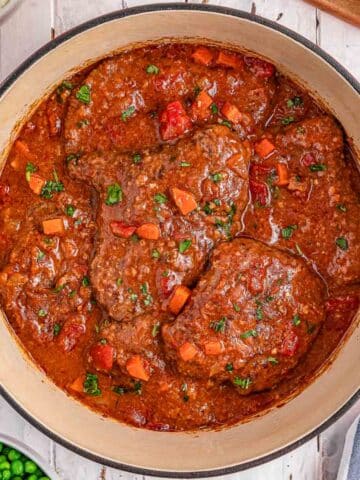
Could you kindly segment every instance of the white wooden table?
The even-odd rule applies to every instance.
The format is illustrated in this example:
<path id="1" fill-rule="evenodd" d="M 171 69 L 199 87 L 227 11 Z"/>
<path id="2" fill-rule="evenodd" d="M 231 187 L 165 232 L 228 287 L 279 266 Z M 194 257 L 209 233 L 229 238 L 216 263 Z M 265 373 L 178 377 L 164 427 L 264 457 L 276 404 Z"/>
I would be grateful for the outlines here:
<path id="1" fill-rule="evenodd" d="M 164 1 L 148 0 L 24 0 L 22 6 L 0 28 L 0 80 L 4 79 L 16 66 L 41 45 L 70 28 L 84 21 L 107 12 L 141 4 L 164 3 Z M 206 3 L 237 8 L 269 18 L 296 31 L 320 46 L 344 65 L 360 81 L 360 30 L 333 17 L 300 0 L 187 0 L 187 3 Z M 346 430 L 355 417 L 360 414 L 360 402 L 329 429 L 300 448 L 265 465 L 243 472 L 226 477 L 230 480 L 330 480 L 335 479 Z M 140 480 L 140 476 L 107 468 L 82 458 L 51 441 L 19 416 L 5 401 L 0 398 L 0 431 L 13 435 L 29 444 L 53 465 L 63 480 Z"/>

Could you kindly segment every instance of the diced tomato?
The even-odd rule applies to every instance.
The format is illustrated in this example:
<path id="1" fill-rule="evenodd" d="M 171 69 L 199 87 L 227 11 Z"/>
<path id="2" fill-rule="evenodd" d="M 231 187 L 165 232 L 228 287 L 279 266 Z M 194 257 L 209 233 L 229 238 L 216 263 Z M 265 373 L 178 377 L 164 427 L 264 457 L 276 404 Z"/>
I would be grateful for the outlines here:
<path id="1" fill-rule="evenodd" d="M 356 310 L 359 306 L 360 302 L 358 296 L 349 294 L 341 296 L 329 298 L 326 303 L 326 307 L 327 311 L 331 312 L 338 311 L 342 311 L 340 312 L 347 311 Z"/>
<path id="2" fill-rule="evenodd" d="M 314 155 L 312 153 L 308 152 L 301 158 L 301 164 L 306 167 L 308 167 L 316 163 L 316 159 Z"/>
<path id="3" fill-rule="evenodd" d="M 8 185 L 0 184 L 0 206 L 5 205 L 10 200 L 9 191 L 10 193 L 10 188 Z"/>
<path id="4" fill-rule="evenodd" d="M 132 236 L 136 230 L 137 227 L 132 225 L 128 225 L 122 222 L 118 221 L 111 221 L 110 226 L 111 230 L 115 236 L 118 236 L 122 238 L 128 238 Z"/>
<path id="5" fill-rule="evenodd" d="M 289 357 L 293 356 L 296 352 L 299 346 L 299 337 L 295 334 L 293 330 L 289 330 L 284 338 L 280 349 L 280 353 L 285 356 L 289 356 Z"/>
<path id="6" fill-rule="evenodd" d="M 216 64 L 223 67 L 232 68 L 239 68 L 243 66 L 243 62 L 240 57 L 236 56 L 237 55 L 230 54 L 223 52 L 219 52 L 219 54 L 216 60 Z"/>
<path id="7" fill-rule="evenodd" d="M 108 372 L 112 370 L 114 360 L 115 350 L 111 345 L 107 344 L 101 345 L 103 344 L 97 344 L 93 345 L 90 351 L 90 355 L 96 369 L 103 370 Z"/>
<path id="8" fill-rule="evenodd" d="M 78 341 L 85 332 L 86 331 L 86 327 L 84 323 L 81 323 L 75 319 L 74 320 L 70 319 L 72 320 L 67 321 L 63 327 L 61 331 L 59 336 L 59 340 L 63 345 L 64 350 L 67 352 L 72 350 L 76 345 Z"/>
<path id="9" fill-rule="evenodd" d="M 269 199 L 269 190 L 267 185 L 263 182 L 258 181 L 256 180 L 250 179 L 249 183 L 252 200 L 253 203 L 259 202 L 260 205 L 264 206 L 268 203 Z"/>
<path id="10" fill-rule="evenodd" d="M 245 63 L 249 68 L 255 75 L 256 76 L 265 78 L 269 78 L 274 75 L 275 71 L 276 70 L 274 65 L 266 61 L 259 58 L 253 57 L 245 57 Z"/>
<path id="11" fill-rule="evenodd" d="M 275 169 L 271 166 L 265 165 L 252 163 L 250 166 L 250 172 L 249 172 L 251 177 L 257 177 L 267 175 L 268 175 Z"/>
<path id="12" fill-rule="evenodd" d="M 183 106 L 180 101 L 175 101 L 168 104 L 165 109 L 160 116 L 160 133 L 164 141 L 174 139 L 183 134 L 191 128 L 192 124 L 190 119 L 186 113 Z"/>
<path id="13" fill-rule="evenodd" d="M 205 47 L 198 47 L 192 55 L 192 57 L 194 61 L 203 65 L 207 66 L 211 63 L 213 56 L 212 52 L 207 48 Z"/>

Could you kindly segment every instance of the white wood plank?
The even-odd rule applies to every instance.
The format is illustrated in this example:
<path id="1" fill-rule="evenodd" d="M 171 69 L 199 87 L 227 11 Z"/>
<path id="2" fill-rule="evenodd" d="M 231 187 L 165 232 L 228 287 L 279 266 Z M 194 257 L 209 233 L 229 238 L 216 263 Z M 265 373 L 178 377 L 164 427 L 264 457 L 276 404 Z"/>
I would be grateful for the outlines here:
<path id="1" fill-rule="evenodd" d="M 320 29 L 319 30 L 319 42 L 321 47 L 341 63 L 346 68 L 360 81 L 360 29 L 326 13 L 319 10 Z"/>
<path id="2" fill-rule="evenodd" d="M 17 66 L 31 54 L 51 38 L 51 5 L 49 0 L 25 0 L 11 17 L 7 19 L 0 28 L 1 61 L 0 66 L 0 78 L 5 78 Z"/>

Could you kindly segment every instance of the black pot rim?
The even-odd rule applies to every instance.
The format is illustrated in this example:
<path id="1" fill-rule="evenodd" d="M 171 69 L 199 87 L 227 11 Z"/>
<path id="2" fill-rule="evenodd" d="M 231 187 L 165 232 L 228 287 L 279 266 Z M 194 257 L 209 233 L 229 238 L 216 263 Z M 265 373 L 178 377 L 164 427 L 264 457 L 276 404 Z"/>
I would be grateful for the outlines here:
<path id="1" fill-rule="evenodd" d="M 43 46 L 25 60 L 0 84 L 0 98 L 27 69 L 38 60 L 59 45 L 80 33 L 109 21 L 144 13 L 160 11 L 200 11 L 218 13 L 240 18 L 271 28 L 287 36 L 306 47 L 326 61 L 330 65 L 360 94 L 360 83 L 339 63 L 323 50 L 301 35 L 275 22 L 253 14 L 231 8 L 201 4 L 175 3 L 166 3 L 164 4 L 152 4 L 115 11 L 95 18 L 81 24 L 60 35 Z M 225 475 L 241 471 L 261 465 L 288 453 L 302 445 L 322 432 L 330 426 L 352 407 L 360 397 L 360 389 L 338 410 L 329 418 L 316 428 L 301 438 L 288 445 L 262 457 L 233 466 L 210 470 L 189 472 L 156 470 L 137 467 L 110 460 L 87 451 L 75 445 L 56 434 L 35 419 L 0 385 L 0 393 L 7 402 L 24 418 L 31 424 L 54 441 L 75 453 L 94 461 L 113 468 L 137 474 L 169 478 L 199 478 Z"/>

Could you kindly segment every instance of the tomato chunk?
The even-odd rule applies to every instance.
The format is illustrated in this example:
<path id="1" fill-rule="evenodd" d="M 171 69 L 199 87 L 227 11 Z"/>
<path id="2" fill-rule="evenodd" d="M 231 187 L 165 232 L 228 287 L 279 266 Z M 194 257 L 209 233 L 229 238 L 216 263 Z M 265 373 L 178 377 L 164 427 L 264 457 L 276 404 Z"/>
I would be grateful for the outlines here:
<path id="1" fill-rule="evenodd" d="M 192 55 L 193 60 L 198 63 L 207 66 L 211 63 L 213 56 L 212 52 L 207 48 L 205 47 L 198 47 Z"/>
<path id="2" fill-rule="evenodd" d="M 192 124 L 190 119 L 186 113 L 183 106 L 180 101 L 175 101 L 168 104 L 165 109 L 160 116 L 160 133 L 163 140 L 169 140 L 174 139 L 183 134 L 191 128 Z"/>
<path id="3" fill-rule="evenodd" d="M 132 225 L 128 225 L 122 222 L 118 221 L 113 221 L 110 223 L 110 227 L 114 235 L 123 238 L 128 238 L 132 236 L 135 232 L 137 227 Z"/>
<path id="4" fill-rule="evenodd" d="M 250 179 L 249 183 L 252 200 L 253 203 L 259 202 L 260 205 L 264 206 L 268 203 L 269 199 L 269 193 L 268 186 L 263 182 L 258 181 L 256 180 Z"/>
<path id="5" fill-rule="evenodd" d="M 283 340 L 281 347 L 280 352 L 282 355 L 291 357 L 295 354 L 299 346 L 299 338 L 291 329 L 287 334 Z"/>
<path id="6" fill-rule="evenodd" d="M 327 311 L 331 312 L 338 311 L 348 311 L 355 310 L 359 307 L 360 301 L 358 296 L 349 294 L 341 296 L 329 298 L 326 303 L 326 307 Z"/>
<path id="7" fill-rule="evenodd" d="M 259 58 L 253 57 L 245 57 L 245 63 L 249 68 L 255 75 L 256 76 L 265 78 L 269 78 L 273 76 L 276 70 L 274 65 L 266 61 Z"/>
<path id="8" fill-rule="evenodd" d="M 114 360 L 115 350 L 111 345 L 107 344 L 97 344 L 91 347 L 90 354 L 93 362 L 96 369 L 103 370 L 108 372 L 112 370 Z"/>
<path id="9" fill-rule="evenodd" d="M 301 162 L 303 166 L 308 167 L 316 163 L 316 160 L 313 154 L 309 152 L 308 152 L 301 158 Z"/>

